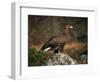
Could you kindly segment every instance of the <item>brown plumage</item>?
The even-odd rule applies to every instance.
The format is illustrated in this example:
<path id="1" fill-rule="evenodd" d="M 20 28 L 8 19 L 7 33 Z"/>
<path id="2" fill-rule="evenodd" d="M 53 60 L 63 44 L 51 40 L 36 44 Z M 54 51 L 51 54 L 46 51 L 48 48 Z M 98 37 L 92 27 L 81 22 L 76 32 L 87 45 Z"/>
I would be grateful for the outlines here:
<path id="1" fill-rule="evenodd" d="M 73 37 L 72 39 L 71 33 L 72 32 L 70 32 L 73 27 L 74 26 L 68 25 L 67 26 L 66 24 L 65 29 L 63 33 L 52 37 L 45 43 L 41 49 L 42 50 L 46 50 L 44 49 L 50 50 L 50 49 L 53 50 L 54 48 L 56 54 L 58 51 L 63 52 L 63 49 L 66 42 L 68 42 L 72 41 Z M 47 49 L 47 48 L 48 48 L 49 49 Z"/>

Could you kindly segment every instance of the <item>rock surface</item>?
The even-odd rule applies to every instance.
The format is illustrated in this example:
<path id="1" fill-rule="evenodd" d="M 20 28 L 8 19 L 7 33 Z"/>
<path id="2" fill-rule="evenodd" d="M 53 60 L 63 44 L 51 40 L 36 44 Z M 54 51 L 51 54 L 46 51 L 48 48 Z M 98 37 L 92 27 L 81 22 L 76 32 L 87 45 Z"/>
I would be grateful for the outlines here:
<path id="1" fill-rule="evenodd" d="M 58 52 L 60 53 L 56 53 L 51 59 L 50 58 L 47 64 L 48 66 L 57 65 L 71 65 L 76 64 L 78 63 L 67 54 L 62 53 Z"/>

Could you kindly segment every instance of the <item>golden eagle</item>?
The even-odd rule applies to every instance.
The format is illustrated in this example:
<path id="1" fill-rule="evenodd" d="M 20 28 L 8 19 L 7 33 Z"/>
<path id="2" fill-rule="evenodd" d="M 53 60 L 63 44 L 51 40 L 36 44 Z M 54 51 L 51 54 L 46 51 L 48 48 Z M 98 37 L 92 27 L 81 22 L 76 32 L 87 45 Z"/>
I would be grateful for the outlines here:
<path id="1" fill-rule="evenodd" d="M 62 54 L 64 46 L 66 42 L 69 42 L 73 40 L 72 34 L 72 30 L 73 26 L 71 25 L 65 25 L 64 30 L 64 32 L 58 35 L 52 37 L 45 43 L 41 49 L 44 53 L 45 52 L 49 50 L 54 50 L 55 53 L 58 53 L 60 51 Z"/>

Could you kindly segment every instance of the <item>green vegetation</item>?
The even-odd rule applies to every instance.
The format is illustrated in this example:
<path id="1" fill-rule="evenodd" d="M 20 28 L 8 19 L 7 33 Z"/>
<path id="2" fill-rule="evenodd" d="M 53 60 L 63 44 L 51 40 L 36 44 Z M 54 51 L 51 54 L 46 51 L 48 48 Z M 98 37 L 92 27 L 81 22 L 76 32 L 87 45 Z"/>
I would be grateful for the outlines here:
<path id="1" fill-rule="evenodd" d="M 46 65 L 46 61 L 47 62 L 45 57 L 45 53 L 42 51 L 38 52 L 35 48 L 29 48 L 28 53 L 28 63 L 29 61 L 28 66 L 39 66 Z"/>

